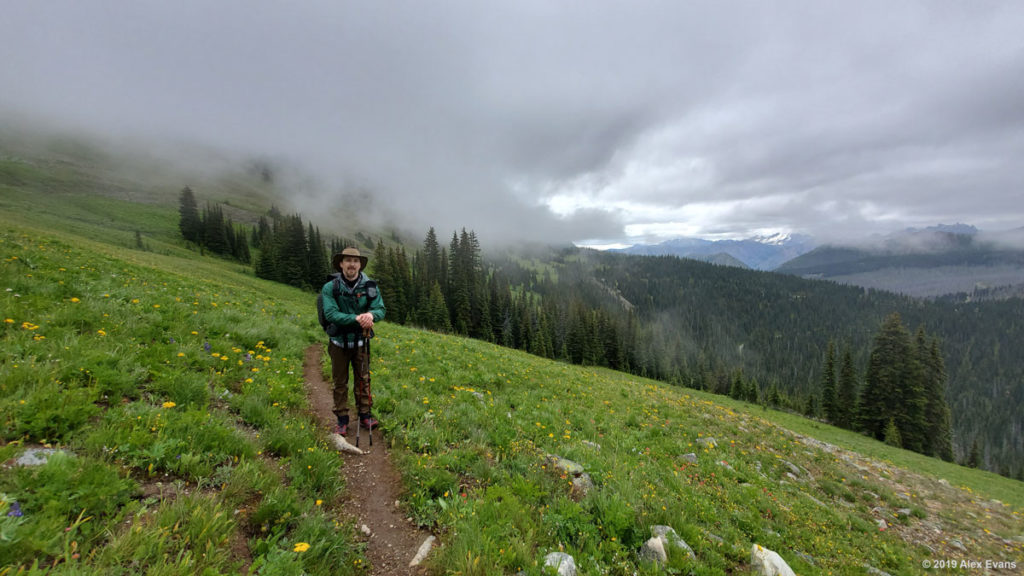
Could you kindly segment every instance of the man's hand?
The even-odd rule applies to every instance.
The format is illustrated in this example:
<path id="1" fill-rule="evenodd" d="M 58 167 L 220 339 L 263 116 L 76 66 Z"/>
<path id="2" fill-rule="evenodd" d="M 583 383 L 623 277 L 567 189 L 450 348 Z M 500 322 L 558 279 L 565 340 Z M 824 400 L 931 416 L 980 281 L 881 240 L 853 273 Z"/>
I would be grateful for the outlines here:
<path id="1" fill-rule="evenodd" d="M 359 315 L 356 318 L 357 321 L 363 329 L 369 329 L 373 327 L 374 321 L 372 313 L 367 312 Z"/>

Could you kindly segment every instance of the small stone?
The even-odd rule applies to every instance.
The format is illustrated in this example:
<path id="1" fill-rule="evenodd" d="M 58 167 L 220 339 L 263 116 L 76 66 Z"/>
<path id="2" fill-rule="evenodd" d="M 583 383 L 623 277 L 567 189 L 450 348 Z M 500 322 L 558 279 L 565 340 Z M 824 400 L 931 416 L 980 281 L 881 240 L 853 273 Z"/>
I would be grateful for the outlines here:
<path id="1" fill-rule="evenodd" d="M 756 573 L 762 576 L 795 576 L 795 574 L 782 557 L 775 552 L 754 543 L 751 552 L 751 564 Z"/>
<path id="2" fill-rule="evenodd" d="M 37 466 L 44 465 L 50 456 L 59 453 L 63 453 L 63 451 L 49 448 L 29 448 L 16 460 L 16 464 L 22 466 Z"/>
<path id="3" fill-rule="evenodd" d="M 573 557 L 571 555 L 561 552 L 553 552 L 548 554 L 545 558 L 544 566 L 555 567 L 559 576 L 576 576 L 577 571 Z"/>
<path id="4" fill-rule="evenodd" d="M 593 488 L 594 486 L 592 478 L 585 472 L 572 480 L 572 486 L 570 491 L 570 495 L 574 500 L 578 501 L 585 497 Z"/>
<path id="5" fill-rule="evenodd" d="M 580 476 L 585 470 L 583 466 L 570 460 L 552 454 L 547 456 L 557 468 L 572 476 Z"/>
<path id="6" fill-rule="evenodd" d="M 662 539 L 658 537 L 652 537 L 642 546 L 638 554 L 642 561 L 652 561 L 659 564 L 663 564 L 667 562 L 668 558 L 664 546 Z"/>
<path id="7" fill-rule="evenodd" d="M 413 559 L 409 562 L 409 567 L 413 567 L 419 565 L 426 557 L 430 551 L 436 538 L 433 535 L 429 535 L 421 545 Z"/>

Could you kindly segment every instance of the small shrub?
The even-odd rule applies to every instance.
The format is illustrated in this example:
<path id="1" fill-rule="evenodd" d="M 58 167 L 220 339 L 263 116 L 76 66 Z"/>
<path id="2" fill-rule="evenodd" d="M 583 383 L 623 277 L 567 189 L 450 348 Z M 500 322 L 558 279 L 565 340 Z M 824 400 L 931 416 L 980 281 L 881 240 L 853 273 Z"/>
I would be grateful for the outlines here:
<path id="1" fill-rule="evenodd" d="M 291 459 L 288 475 L 294 487 L 308 498 L 314 498 L 331 501 L 344 489 L 344 481 L 341 471 L 342 461 L 340 455 L 336 452 L 320 448 L 309 448 L 294 454 Z"/>
<path id="2" fill-rule="evenodd" d="M 277 534 L 285 532 L 294 525 L 302 511 L 301 498 L 294 488 L 283 486 L 277 486 L 264 496 L 249 519 L 253 532 Z"/>
<path id="3" fill-rule="evenodd" d="M 149 385 L 149 390 L 155 394 L 170 401 L 183 408 L 205 408 L 209 402 L 210 396 L 210 391 L 206 375 L 199 373 L 186 373 L 182 374 L 175 374 L 171 377 L 157 377 L 154 382 Z"/>
<path id="4" fill-rule="evenodd" d="M 323 512 L 318 510 L 303 517 L 290 535 L 291 542 L 305 542 L 311 544 L 310 548 L 299 555 L 306 574 L 328 576 L 346 572 L 345 567 L 352 567 L 351 573 L 358 572 L 355 568 L 362 564 L 362 560 L 357 554 L 358 548 L 350 531 L 341 527 Z"/>
<path id="5" fill-rule="evenodd" d="M 66 388 L 56 381 L 51 381 L 34 388 L 22 398 L 5 402 L 4 411 L 9 415 L 4 424 L 4 436 L 13 439 L 21 437 L 39 442 L 58 441 L 64 440 L 83 426 L 101 410 L 94 403 L 99 396 L 95 388 Z"/>
<path id="6" fill-rule="evenodd" d="M 300 421 L 288 418 L 280 418 L 274 423 L 261 431 L 261 440 L 266 452 L 282 457 L 288 457 L 303 451 L 309 447 L 315 445 L 315 438 L 311 431 Z"/>

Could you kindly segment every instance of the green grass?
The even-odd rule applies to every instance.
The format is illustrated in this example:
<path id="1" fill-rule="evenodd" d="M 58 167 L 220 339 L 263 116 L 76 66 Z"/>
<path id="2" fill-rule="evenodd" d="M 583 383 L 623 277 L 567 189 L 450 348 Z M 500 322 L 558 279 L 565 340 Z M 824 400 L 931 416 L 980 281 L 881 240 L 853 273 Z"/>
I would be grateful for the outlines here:
<path id="1" fill-rule="evenodd" d="M 366 561 L 338 507 L 344 490 L 338 456 L 327 448 L 308 415 L 302 382 L 302 352 L 321 338 L 309 294 L 256 279 L 240 266 L 189 252 L 173 239 L 174 207 L 129 207 L 124 199 L 83 195 L 65 203 L 26 194 L 25 187 L 52 185 L 72 199 L 75 175 L 23 167 L 11 176 L 10 161 L 0 192 L 0 415 L 0 457 L 8 461 L 30 448 L 49 446 L 63 451 L 39 468 L 0 468 L 0 573 L 151 574 L 208 574 L 361 574 Z M 776 550 L 801 574 L 861 574 L 865 563 L 893 574 L 927 573 L 921 561 L 948 557 L 955 537 L 969 549 L 969 558 L 1020 560 L 1024 492 L 1019 482 L 893 449 L 858 435 L 794 416 L 607 370 L 569 366 L 483 343 L 383 323 L 373 344 L 374 405 L 406 486 L 400 502 L 407 515 L 442 538 L 427 564 L 438 574 L 541 574 L 544 554 L 559 549 L 571 553 L 584 574 L 661 574 L 635 555 L 655 524 L 669 524 L 692 546 L 697 559 L 672 556 L 665 573 L 746 573 L 753 544 Z M 569 476 L 552 463 L 553 454 L 582 464 L 595 486 L 584 497 L 573 493 Z M 133 222 L 145 222 L 152 231 L 146 250 L 134 247 Z M 794 432 L 858 453 L 849 459 L 800 439 Z M 942 536 L 930 538 L 931 524 L 942 526 Z"/>
<path id="2" fill-rule="evenodd" d="M 407 484 L 409 514 L 423 524 L 443 526 L 449 536 L 434 565 L 441 567 L 459 566 L 464 574 L 498 574 L 536 568 L 533 563 L 547 551 L 565 549 L 591 570 L 631 574 L 637 567 L 634 551 L 650 536 L 650 525 L 670 524 L 696 549 L 698 562 L 679 561 L 679 569 L 714 574 L 744 566 L 754 543 L 779 551 L 799 573 L 844 573 L 863 562 L 892 573 L 917 573 L 929 550 L 903 541 L 893 529 L 878 531 L 876 508 L 885 508 L 890 522 L 919 527 L 933 506 L 930 488 L 904 482 L 915 491 L 905 496 L 893 490 L 891 480 L 898 472 L 864 473 L 797 439 L 780 421 L 802 433 L 817 430 L 819 425 L 723 398 L 611 372 L 558 364 L 474 341 L 389 327 L 377 344 L 374 372 L 385 430 L 405 455 L 399 459 Z M 948 513 L 1001 493 L 1008 505 L 967 529 L 983 554 L 1010 559 L 1021 552 L 1020 543 L 1005 546 L 1000 539 L 1020 537 L 1020 484 L 1011 480 L 937 461 L 932 466 L 961 498 L 948 503 Z M 870 445 L 869 455 L 886 463 L 917 463 L 915 456 L 834 428 L 827 441 L 850 447 Z M 551 465 L 548 454 L 556 454 L 582 464 L 594 480 L 596 490 L 578 501 L 572 498 L 568 476 Z M 911 516 L 897 520 L 892 512 L 911 507 Z M 717 440 L 714 448 L 700 444 L 708 436 Z M 696 453 L 696 465 L 682 456 Z"/>
<path id="3" fill-rule="evenodd" d="M 189 573 L 234 574 L 247 565 L 264 574 L 286 565 L 311 574 L 355 573 L 363 558 L 350 530 L 338 514 L 342 485 L 339 457 L 326 446 L 307 413 L 301 377 L 303 350 L 318 337 L 306 294 L 236 273 L 233 266 L 212 259 L 185 259 L 94 241 L 66 232 L 32 226 L 5 217 L 0 224 L 0 298 L 3 302 L 0 369 L 0 430 L 5 460 L 44 445 L 61 450 L 41 466 L 0 469 L 4 513 L 0 546 L 0 572 L 49 568 L 55 573 Z M 294 551 L 294 544 L 313 534 L 323 539 L 308 554 Z M 338 566 L 318 562 L 317 557 L 345 560 Z M 261 464 L 267 457 L 277 460 L 275 467 Z"/>

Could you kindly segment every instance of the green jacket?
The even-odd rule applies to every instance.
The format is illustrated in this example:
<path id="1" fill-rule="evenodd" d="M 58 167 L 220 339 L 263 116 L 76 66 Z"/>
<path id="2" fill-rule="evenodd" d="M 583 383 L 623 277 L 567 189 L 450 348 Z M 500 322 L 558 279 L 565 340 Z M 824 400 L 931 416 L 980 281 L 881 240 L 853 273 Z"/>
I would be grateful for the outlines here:
<path id="1" fill-rule="evenodd" d="M 362 335 L 362 330 L 355 317 L 369 311 L 373 316 L 375 323 L 383 319 L 386 311 L 382 297 L 374 281 L 361 272 L 355 286 L 351 288 L 341 279 L 338 299 L 334 299 L 334 283 L 333 279 L 324 284 L 321 290 L 323 298 L 323 309 L 325 318 L 330 322 L 343 328 L 341 333 L 331 339 L 346 342 L 356 342 Z"/>

